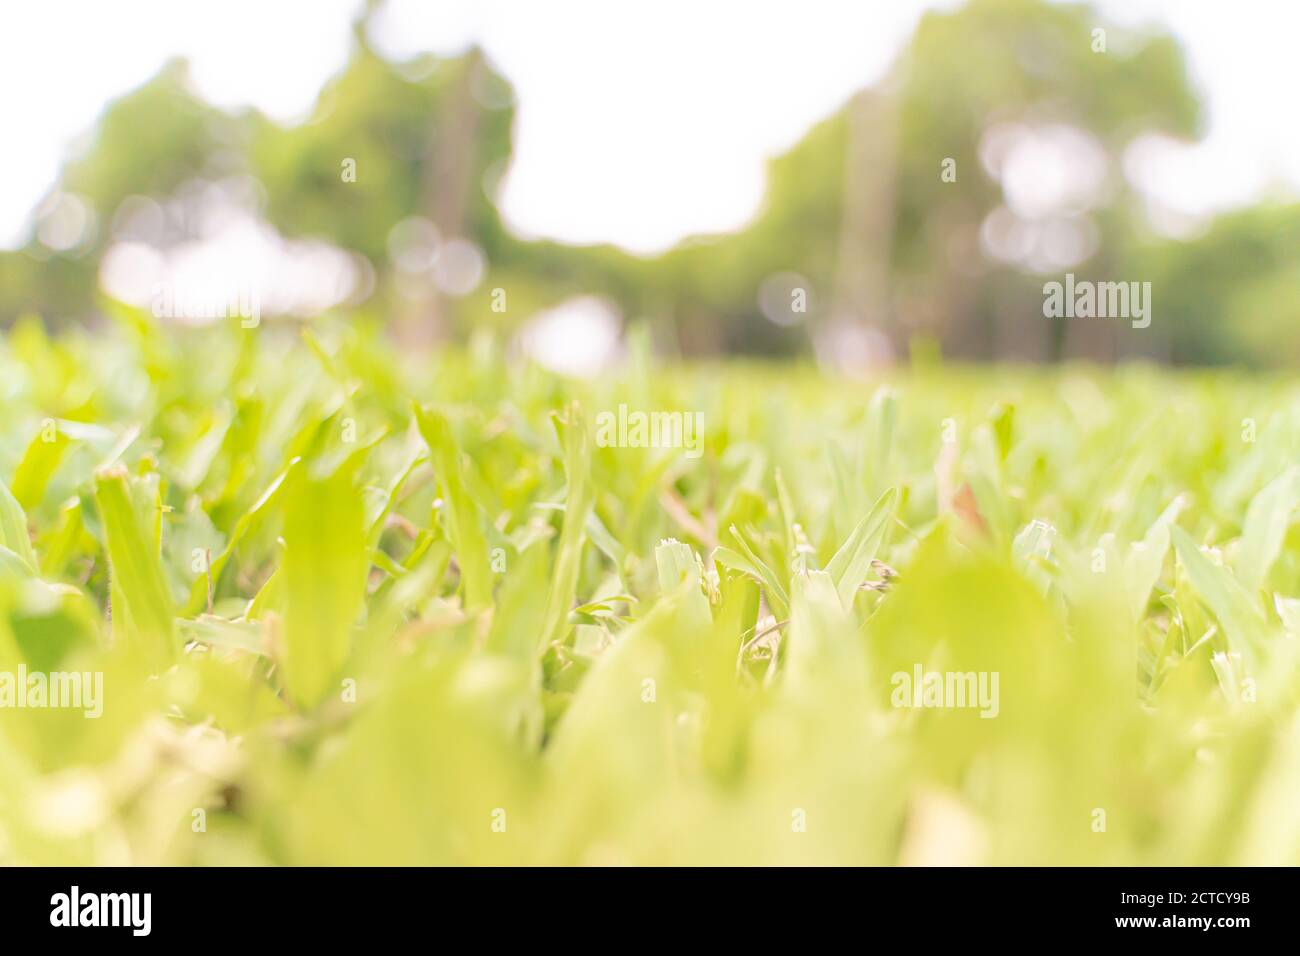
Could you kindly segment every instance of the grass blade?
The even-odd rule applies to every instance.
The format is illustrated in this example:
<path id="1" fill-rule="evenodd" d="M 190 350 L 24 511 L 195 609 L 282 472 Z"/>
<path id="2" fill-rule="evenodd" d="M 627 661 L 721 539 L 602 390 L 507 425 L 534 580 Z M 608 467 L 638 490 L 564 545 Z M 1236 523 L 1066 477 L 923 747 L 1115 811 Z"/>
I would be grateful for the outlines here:
<path id="1" fill-rule="evenodd" d="M 291 697 L 302 706 L 314 706 L 322 700 L 349 652 L 351 628 L 363 605 L 368 567 L 363 501 L 355 487 L 351 468 L 341 467 L 326 476 L 313 475 L 308 468 L 295 469 L 288 478 L 284 535 L 285 552 L 282 564 L 285 610 L 284 683 Z"/>
<path id="2" fill-rule="evenodd" d="M 456 550 L 457 563 L 460 570 L 463 599 L 466 609 L 480 609 L 489 605 L 492 599 L 492 583 L 488 544 L 483 529 L 479 506 L 467 490 L 460 453 L 447 420 L 440 412 L 416 406 L 415 413 L 419 430 L 431 453 L 442 491 L 448 504 L 449 537 Z"/>
<path id="3" fill-rule="evenodd" d="M 867 579 L 868 573 L 886 533 L 897 494 L 895 489 L 889 488 L 876 502 L 866 516 L 864 516 L 828 564 L 826 570 L 834 584 L 842 605 L 847 610 L 851 608 L 857 591 Z"/>
<path id="4" fill-rule="evenodd" d="M 24 510 L 4 482 L 0 480 L 0 544 L 8 548 L 34 572 L 38 565 L 27 528 L 27 520 Z"/>
<path id="5" fill-rule="evenodd" d="M 129 641 L 152 667 L 159 670 L 174 659 L 176 649 L 173 602 L 167 585 L 154 526 L 146 524 L 133 498 L 128 472 L 123 465 L 111 465 L 99 470 L 95 477 L 95 500 L 103 526 L 113 589 L 113 621 L 115 633 Z"/>
<path id="6" fill-rule="evenodd" d="M 585 525 L 594 500 L 590 476 L 590 450 L 586 422 L 579 406 L 575 403 L 570 406 L 567 418 L 562 424 L 557 417 L 557 427 L 561 427 L 565 454 L 565 471 L 568 484 L 563 522 L 542 634 L 542 648 L 565 637 L 568 614 L 574 602 L 578 581 L 583 543 L 586 537 Z"/>

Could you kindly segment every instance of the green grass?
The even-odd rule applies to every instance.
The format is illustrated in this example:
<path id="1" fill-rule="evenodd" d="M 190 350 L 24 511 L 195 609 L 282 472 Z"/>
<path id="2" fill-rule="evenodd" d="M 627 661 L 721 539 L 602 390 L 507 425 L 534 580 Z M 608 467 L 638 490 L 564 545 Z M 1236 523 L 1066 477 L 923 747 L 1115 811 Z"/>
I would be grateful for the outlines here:
<path id="1" fill-rule="evenodd" d="M 570 382 L 504 356 L 491 340 L 421 358 L 403 356 L 361 324 L 322 324 L 304 341 L 288 329 L 163 331 L 138 314 L 121 314 L 110 328 L 52 339 L 32 320 L 0 339 L 0 673 L 101 672 L 103 716 L 87 720 L 78 709 L 0 707 L 0 863 L 873 863 L 1300 864 L 1300 689 L 1296 645 L 1300 632 L 1300 387 L 1290 381 L 1225 373 L 916 367 L 873 382 L 831 381 L 798 366 L 657 364 L 636 347 L 625 369 L 593 382 Z M 597 445 L 594 417 L 623 403 L 633 410 L 702 412 L 704 453 Z M 998 674 L 998 712 L 893 706 L 895 674 L 928 671 Z"/>

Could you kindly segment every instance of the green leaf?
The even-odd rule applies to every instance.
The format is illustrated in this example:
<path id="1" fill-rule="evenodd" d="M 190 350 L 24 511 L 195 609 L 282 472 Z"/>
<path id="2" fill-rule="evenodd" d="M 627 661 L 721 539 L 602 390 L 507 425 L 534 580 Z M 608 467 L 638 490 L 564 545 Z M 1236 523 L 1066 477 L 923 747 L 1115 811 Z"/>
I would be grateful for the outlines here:
<path id="1" fill-rule="evenodd" d="M 1219 621 L 1232 648 L 1240 653 L 1249 661 L 1257 665 L 1263 652 L 1268 633 L 1267 621 L 1257 603 L 1227 569 L 1213 563 L 1181 528 L 1174 526 L 1170 529 L 1175 547 L 1193 588 Z"/>
<path id="2" fill-rule="evenodd" d="M 855 595 L 868 576 L 871 566 L 887 531 L 897 493 L 895 488 L 889 488 L 876 502 L 866 516 L 864 516 L 825 568 L 834 584 L 842 605 L 846 610 L 852 607 Z"/>
<path id="3" fill-rule="evenodd" d="M 124 465 L 110 465 L 97 471 L 95 477 L 95 501 L 104 530 L 112 584 L 114 633 L 135 648 L 150 666 L 159 670 L 174 660 L 176 649 L 173 602 L 165 578 L 155 525 L 142 515 L 133 495 L 129 475 Z M 160 508 L 155 487 L 152 501 L 156 514 Z"/>
<path id="4" fill-rule="evenodd" d="M 1280 553 L 1293 514 L 1300 499 L 1300 467 L 1292 466 L 1262 489 L 1251 501 L 1246 513 L 1236 568 L 1237 577 L 1243 587 L 1253 592 L 1262 587 L 1270 569 Z"/>
<path id="5" fill-rule="evenodd" d="M 416 406 L 415 413 L 419 430 L 430 451 L 443 495 L 448 505 L 448 534 L 454 548 L 460 571 L 464 605 L 467 610 L 484 608 L 492 602 L 492 575 L 487 541 L 478 504 L 467 491 L 460 451 L 453 436 L 449 422 L 440 412 Z"/>
<path id="6" fill-rule="evenodd" d="M 897 426 L 898 410 L 897 394 L 894 389 L 888 386 L 881 386 L 872 397 L 868 407 L 869 433 L 871 440 L 867 447 L 869 457 L 865 464 L 868 474 L 880 475 L 888 473 L 891 469 L 894 437 Z"/>
<path id="7" fill-rule="evenodd" d="M 281 491 L 290 472 L 299 465 L 300 459 L 294 458 L 273 480 L 252 507 L 239 518 L 226 546 L 218 556 L 212 559 L 209 569 L 194 579 L 184 610 L 185 616 L 192 617 L 198 615 L 206 605 L 209 576 L 215 586 L 220 580 L 225 567 L 233 557 L 238 546 L 249 533 L 253 531 L 278 504 L 283 495 Z"/>
<path id="8" fill-rule="evenodd" d="M 608 558 L 621 573 L 626 556 L 626 550 L 606 527 L 593 508 L 587 516 L 587 534 L 592 543 Z"/>
<path id="9" fill-rule="evenodd" d="M 577 403 L 572 403 L 566 421 L 556 420 L 557 428 L 561 428 L 565 455 L 565 471 L 568 487 L 566 496 L 563 525 L 560 537 L 542 633 L 542 648 L 563 638 L 567 628 L 568 614 L 574 603 L 578 582 L 582 549 L 586 536 L 586 521 L 595 499 L 590 477 L 591 455 L 586 421 Z"/>
<path id="10" fill-rule="evenodd" d="M 291 697 L 303 707 L 316 706 L 328 692 L 349 652 L 351 630 L 363 604 L 369 565 L 363 500 L 356 488 L 352 468 L 342 467 L 325 476 L 313 475 L 310 469 L 296 469 L 288 480 L 284 534 L 285 552 L 281 568 L 283 573 L 285 685 Z"/>
<path id="11" fill-rule="evenodd" d="M 846 613 L 846 605 L 838 594 L 831 574 L 825 571 L 809 571 L 795 576 L 792 582 L 792 604 L 787 655 L 786 686 L 795 691 L 821 697 L 842 692 L 858 700 L 865 696 L 865 654 L 856 632 Z"/>
<path id="12" fill-rule="evenodd" d="M 700 581 L 700 566 L 690 546 L 676 539 L 666 539 L 655 548 L 655 556 L 660 590 L 666 593 L 676 590 L 688 582 L 698 588 Z"/>
<path id="13" fill-rule="evenodd" d="M 769 606 L 774 614 L 781 618 L 787 617 L 789 612 L 789 599 L 774 571 L 755 554 L 738 529 L 733 525 L 730 530 L 742 553 L 723 547 L 716 548 L 713 554 L 715 562 L 750 575 L 763 585 Z"/>
<path id="14" fill-rule="evenodd" d="M 183 639 L 187 642 L 197 642 L 216 647 L 236 649 L 256 654 L 264 653 L 259 628 L 254 623 L 229 621 L 215 616 L 202 615 L 194 620 L 178 619 L 176 625 Z"/>
<path id="15" fill-rule="evenodd" d="M 13 551 L 7 547 L 0 545 L 0 581 L 8 580 L 24 580 L 33 576 L 33 569 Z"/>
<path id="16" fill-rule="evenodd" d="M 27 509 L 35 509 L 42 500 L 50 479 L 60 463 L 71 442 L 62 428 L 55 424 L 48 427 L 44 426 L 29 444 L 15 471 L 12 492 L 15 499 Z"/>
<path id="17" fill-rule="evenodd" d="M 702 633 L 712 622 L 708 601 L 700 589 L 701 579 L 701 566 L 698 557 L 688 545 L 673 538 L 662 542 L 656 547 L 655 556 L 661 591 L 679 601 L 676 611 L 676 619 L 679 623 L 678 634 Z"/>
<path id="18" fill-rule="evenodd" d="M 1184 506 L 1184 500 L 1180 497 L 1174 500 L 1151 526 L 1141 542 L 1134 542 L 1125 557 L 1126 579 L 1125 585 L 1129 600 L 1130 611 L 1135 622 L 1142 618 L 1150 599 L 1151 592 L 1158 580 L 1170 545 L 1170 530 Z"/>
<path id="19" fill-rule="evenodd" d="M 8 548 L 34 572 L 39 566 L 31 544 L 25 512 L 4 482 L 0 480 L 0 544 Z"/>
<path id="20" fill-rule="evenodd" d="M 793 561 L 797 544 L 794 528 L 796 522 L 794 505 L 780 469 L 775 470 L 774 480 L 777 491 L 778 510 L 780 515 L 787 559 Z"/>
<path id="21" fill-rule="evenodd" d="M 1277 613 L 1285 631 L 1294 638 L 1300 638 L 1300 599 L 1288 598 L 1277 595 L 1274 600 Z"/>
<path id="22" fill-rule="evenodd" d="M 1012 447 L 1014 435 L 1015 407 L 1012 403 L 999 402 L 990 410 L 989 418 L 993 431 L 999 456 L 1002 460 L 1006 459 Z"/>
<path id="23" fill-rule="evenodd" d="M 422 450 L 409 456 L 405 466 L 399 470 L 388 486 L 383 491 L 380 499 L 372 514 L 367 515 L 369 524 L 368 541 L 372 546 L 377 545 L 384 529 L 384 523 L 397 504 L 403 487 L 417 467 L 429 461 L 427 454 Z"/>

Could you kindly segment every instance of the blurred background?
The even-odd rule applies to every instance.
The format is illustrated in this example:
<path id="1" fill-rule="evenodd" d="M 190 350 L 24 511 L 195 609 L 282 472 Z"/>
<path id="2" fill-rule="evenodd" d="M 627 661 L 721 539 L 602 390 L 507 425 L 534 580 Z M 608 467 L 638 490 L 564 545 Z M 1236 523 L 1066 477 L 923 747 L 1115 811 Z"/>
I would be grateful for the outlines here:
<path id="1" fill-rule="evenodd" d="M 490 328 L 548 367 L 583 375 L 619 362 L 629 328 L 645 328 L 662 351 L 694 358 L 732 354 L 809 359 L 851 374 L 933 355 L 972 361 L 1146 360 L 1185 364 L 1293 365 L 1300 361 L 1300 127 L 1296 119 L 1298 6 L 1257 1 L 1150 0 L 1089 4 L 1018 0 L 923 3 L 786 2 L 366 0 L 77 3 L 7 5 L 0 22 L 0 329 L 34 316 L 55 327 L 97 323 L 116 304 L 155 310 L 161 289 L 175 302 L 255 299 L 267 326 L 333 313 L 384 325 L 410 349 L 461 341 Z M 1152 324 L 1043 318 L 1043 285 L 1070 272 L 1079 280 L 1152 282 Z"/>

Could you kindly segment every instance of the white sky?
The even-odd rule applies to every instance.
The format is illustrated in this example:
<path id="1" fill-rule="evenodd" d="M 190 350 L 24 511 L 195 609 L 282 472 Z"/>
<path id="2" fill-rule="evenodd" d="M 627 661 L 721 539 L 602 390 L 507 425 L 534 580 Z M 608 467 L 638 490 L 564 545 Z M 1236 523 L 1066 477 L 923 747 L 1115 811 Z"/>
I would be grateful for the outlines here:
<path id="1" fill-rule="evenodd" d="M 858 88 L 877 79 L 924 9 L 954 3 L 904 0 L 392 0 L 373 38 L 386 53 L 454 52 L 476 39 L 519 93 L 516 156 L 501 194 L 507 220 L 522 234 L 579 242 L 612 241 L 641 252 L 657 251 L 692 233 L 735 229 L 755 212 L 763 191 L 763 162 L 790 145 Z M 149 78 L 170 55 L 189 56 L 200 93 L 222 106 L 252 104 L 285 121 L 306 113 L 320 85 L 345 63 L 358 0 L 43 0 L 6 4 L 0 15 L 0 249 L 25 240 L 32 209 L 53 182 L 61 160 L 107 102 Z M 1300 129 L 1294 97 L 1300 89 L 1300 59 L 1293 48 L 1300 31 L 1300 3 L 1269 0 L 1102 0 L 1101 9 L 1121 22 L 1153 18 L 1167 25 L 1187 47 L 1196 81 L 1209 101 L 1208 140 L 1192 148 L 1149 150 L 1140 178 L 1163 204 L 1179 212 L 1202 214 L 1249 201 L 1266 190 L 1300 191 Z"/>

